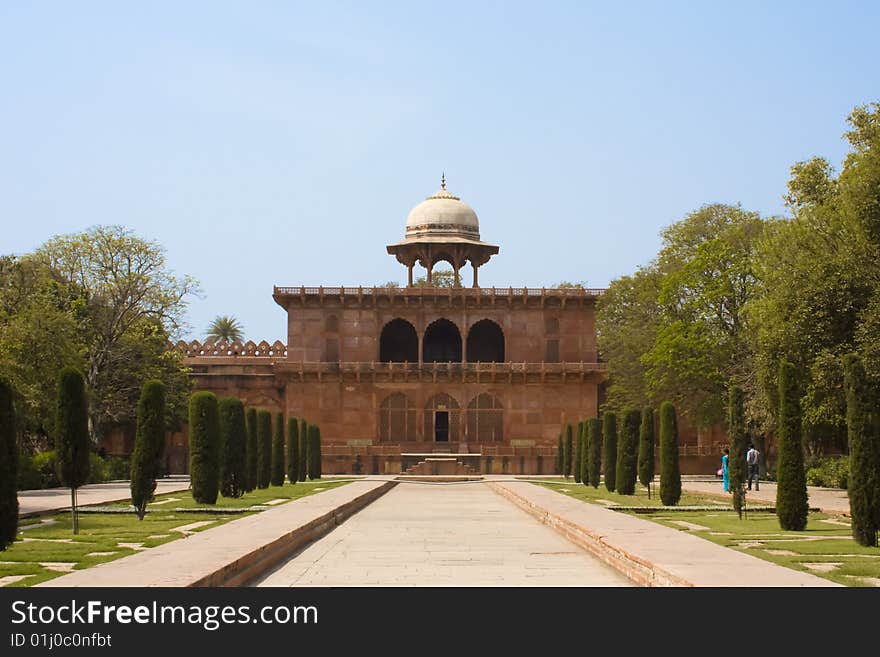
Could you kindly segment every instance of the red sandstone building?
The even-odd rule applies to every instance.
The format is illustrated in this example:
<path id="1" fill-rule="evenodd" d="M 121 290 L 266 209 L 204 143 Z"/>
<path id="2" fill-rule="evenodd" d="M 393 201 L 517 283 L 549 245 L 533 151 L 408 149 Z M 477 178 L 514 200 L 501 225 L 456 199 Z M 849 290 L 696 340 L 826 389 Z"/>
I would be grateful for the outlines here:
<path id="1" fill-rule="evenodd" d="M 246 404 L 307 419 L 321 426 L 324 473 L 377 473 L 469 471 L 488 473 L 552 473 L 558 434 L 563 423 L 596 416 L 605 369 L 596 356 L 595 303 L 601 290 L 578 289 L 480 288 L 477 272 L 500 248 L 481 241 L 477 213 L 447 190 L 444 179 L 439 190 L 409 212 L 404 240 L 386 247 L 408 270 L 408 287 L 275 287 L 273 298 L 287 312 L 288 344 L 182 344 L 198 388 L 241 398 Z M 185 437 L 174 435 L 167 453 L 171 471 L 186 471 Z M 433 287 L 433 269 L 441 261 L 453 266 L 455 287 Z M 414 265 L 425 267 L 428 286 L 413 286 Z M 461 285 L 470 264 L 472 286 Z"/>

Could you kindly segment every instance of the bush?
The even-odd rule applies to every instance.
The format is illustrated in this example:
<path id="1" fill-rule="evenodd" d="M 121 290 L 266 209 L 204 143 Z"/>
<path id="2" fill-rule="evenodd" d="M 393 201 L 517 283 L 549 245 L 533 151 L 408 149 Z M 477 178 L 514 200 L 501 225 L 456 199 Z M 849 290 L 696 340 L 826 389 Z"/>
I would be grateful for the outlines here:
<path id="1" fill-rule="evenodd" d="M 808 506 L 802 437 L 802 418 L 798 385 L 795 368 L 791 363 L 783 362 L 780 367 L 779 376 L 779 393 L 778 440 L 776 513 L 782 529 L 790 531 L 803 531 L 807 522 Z"/>
<path id="2" fill-rule="evenodd" d="M 192 494 L 195 501 L 205 504 L 215 504 L 219 493 L 220 457 L 220 436 L 218 403 L 215 394 L 205 391 L 193 393 L 190 399 L 189 418 L 190 473 Z"/>
<path id="3" fill-rule="evenodd" d="M 284 416 L 279 411 L 276 416 L 272 441 L 271 454 L 271 466 L 270 483 L 274 486 L 281 486 L 284 484 L 285 472 L 285 459 L 284 455 L 285 435 Z"/>
<path id="4" fill-rule="evenodd" d="M 220 492 L 224 497 L 239 498 L 245 493 L 247 485 L 247 461 L 246 457 L 247 445 L 247 431 L 244 407 L 242 401 L 233 397 L 227 397 L 219 400 L 218 405 L 220 432 Z"/>
<path id="5" fill-rule="evenodd" d="M 61 483 L 58 476 L 57 457 L 55 450 L 49 450 L 37 454 L 32 458 L 33 467 L 39 475 L 41 482 L 38 488 L 49 488 L 60 487 Z"/>
<path id="6" fill-rule="evenodd" d="M 588 468 L 589 480 L 589 484 L 595 488 L 599 487 L 600 481 L 602 444 L 602 429 L 600 420 L 597 418 L 592 418 L 587 421 Z"/>
<path id="7" fill-rule="evenodd" d="M 143 520 L 147 505 L 152 500 L 155 491 L 159 460 L 164 447 L 165 433 L 165 387 L 161 381 L 153 380 L 144 383 L 138 403 L 136 435 L 131 464 L 130 482 L 131 500 L 139 519 Z"/>
<path id="8" fill-rule="evenodd" d="M 681 477 L 680 473 L 678 439 L 676 411 L 672 403 L 667 401 L 660 406 L 660 462 L 661 466 L 660 481 L 660 496 L 663 504 L 669 506 L 677 505 L 681 497 Z"/>
<path id="9" fill-rule="evenodd" d="M 602 426 L 603 432 L 603 455 L 605 486 L 608 491 L 612 492 L 616 490 L 616 472 L 617 450 L 617 422 L 616 415 L 609 411 L 604 413 Z"/>
<path id="10" fill-rule="evenodd" d="M 633 495 L 635 491 L 637 451 L 641 418 L 640 411 L 631 409 L 624 412 L 623 421 L 618 443 L 616 469 L 616 484 L 617 492 L 624 495 Z"/>
<path id="11" fill-rule="evenodd" d="M 272 422 L 271 413 L 267 410 L 259 410 L 257 413 L 257 420 L 256 424 L 257 430 L 257 488 L 262 489 L 268 488 L 270 484 L 271 476 L 272 436 Z"/>
<path id="12" fill-rule="evenodd" d="M 95 452 L 89 452 L 89 473 L 86 483 L 90 484 L 101 483 L 108 481 L 108 468 L 107 461 Z"/>
<path id="13" fill-rule="evenodd" d="M 257 409 L 253 408 L 248 408 L 246 415 L 247 440 L 246 444 L 245 487 L 246 492 L 252 491 L 257 487 L 258 471 Z"/>
<path id="14" fill-rule="evenodd" d="M 847 489 L 849 476 L 850 460 L 848 456 L 830 456 L 811 459 L 806 465 L 806 479 L 808 486 L 812 486 Z"/>
<path id="15" fill-rule="evenodd" d="M 130 478 L 131 464 L 129 459 L 120 457 L 109 457 L 106 461 L 108 481 L 127 480 Z M 159 468 L 157 463 L 157 476 L 159 473 Z"/>
<path id="16" fill-rule="evenodd" d="M 27 454 L 21 453 L 19 455 L 17 477 L 17 490 L 27 490 L 44 488 L 42 476 L 35 466 L 33 457 Z"/>
<path id="17" fill-rule="evenodd" d="M 289 482 L 293 484 L 297 482 L 299 477 L 299 420 L 294 417 L 289 417 L 287 427 L 287 474 Z"/>
<path id="18" fill-rule="evenodd" d="M 19 507 L 17 498 L 18 464 L 18 450 L 16 436 L 16 420 L 12 389 L 5 380 L 0 379 L 0 551 L 5 551 L 6 547 L 12 544 L 15 540 L 17 532 Z"/>

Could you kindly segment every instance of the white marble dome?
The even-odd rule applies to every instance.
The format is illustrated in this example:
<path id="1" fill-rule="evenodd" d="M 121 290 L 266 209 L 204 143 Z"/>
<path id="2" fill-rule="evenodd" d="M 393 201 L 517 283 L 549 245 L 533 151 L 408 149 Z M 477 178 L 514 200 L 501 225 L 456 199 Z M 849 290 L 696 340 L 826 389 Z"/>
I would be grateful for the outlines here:
<path id="1" fill-rule="evenodd" d="M 451 193 L 445 189 L 445 176 L 441 181 L 441 189 L 430 196 L 411 210 L 407 218 L 406 229 L 406 239 L 412 239 L 424 236 L 458 236 L 473 239 L 479 239 L 479 221 L 474 210 Z"/>

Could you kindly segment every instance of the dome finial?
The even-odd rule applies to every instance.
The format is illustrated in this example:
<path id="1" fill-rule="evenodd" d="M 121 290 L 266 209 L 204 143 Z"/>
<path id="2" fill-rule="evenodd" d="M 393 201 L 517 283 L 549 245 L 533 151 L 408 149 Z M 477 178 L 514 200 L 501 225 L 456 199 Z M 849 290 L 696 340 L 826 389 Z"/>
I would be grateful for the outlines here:
<path id="1" fill-rule="evenodd" d="M 446 189 L 446 185 L 445 172 L 442 172 L 441 177 L 441 189 L 445 190 Z"/>

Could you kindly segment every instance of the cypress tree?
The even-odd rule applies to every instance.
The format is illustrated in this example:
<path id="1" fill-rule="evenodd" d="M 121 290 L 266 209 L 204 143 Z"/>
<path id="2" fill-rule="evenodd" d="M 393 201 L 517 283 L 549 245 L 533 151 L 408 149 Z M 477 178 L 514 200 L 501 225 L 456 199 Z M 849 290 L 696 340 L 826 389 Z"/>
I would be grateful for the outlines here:
<path id="1" fill-rule="evenodd" d="M 264 489 L 269 487 L 271 478 L 272 436 L 272 422 L 271 413 L 267 410 L 260 409 L 257 413 L 257 488 Z"/>
<path id="2" fill-rule="evenodd" d="M 850 503 L 852 533 L 856 542 L 862 546 L 877 547 L 880 528 L 880 407 L 877 394 L 867 382 L 863 364 L 857 355 L 849 354 L 844 359 L 845 386 L 847 409 L 847 425 L 850 465 L 847 491 Z"/>
<path id="3" fill-rule="evenodd" d="M 198 391 L 191 396 L 189 410 L 189 442 L 191 487 L 194 501 L 205 504 L 215 504 L 219 493 L 220 469 L 220 429 L 217 397 L 209 391 Z"/>
<path id="4" fill-rule="evenodd" d="M 676 412 L 673 404 L 667 401 L 662 403 L 660 409 L 660 496 L 663 504 L 669 506 L 677 505 L 681 497 L 681 480 L 679 460 L 679 450 Z"/>
<path id="5" fill-rule="evenodd" d="M 247 432 L 243 402 L 236 398 L 228 397 L 220 399 L 218 404 L 219 412 L 221 456 L 220 479 L 220 492 L 224 497 L 239 498 L 244 494 L 247 484 L 246 462 L 247 440 Z"/>
<path id="6" fill-rule="evenodd" d="M 617 434 L 617 426 L 616 415 L 609 411 L 604 413 L 602 426 L 603 430 L 603 443 L 604 453 L 603 457 L 604 465 L 604 475 L 606 488 L 609 492 L 613 492 L 616 488 Z"/>
<path id="7" fill-rule="evenodd" d="M 590 418 L 587 422 L 588 467 L 589 479 L 589 484 L 595 488 L 598 488 L 600 484 L 601 460 L 602 450 L 602 427 L 599 418 Z"/>
<path id="8" fill-rule="evenodd" d="M 257 410 L 254 408 L 248 408 L 246 415 L 247 420 L 246 425 L 247 430 L 246 453 L 245 478 L 245 492 L 253 491 L 257 485 L 257 478 L 258 466 L 257 457 L 258 453 L 257 424 Z"/>
<path id="9" fill-rule="evenodd" d="M 651 490 L 650 486 L 654 477 L 654 427 L 653 408 L 647 407 L 643 409 L 639 435 L 638 470 L 639 482 L 646 487 L 648 491 L 648 497 L 651 498 Z"/>
<path id="10" fill-rule="evenodd" d="M 290 483 L 294 484 L 298 481 L 300 468 L 299 463 L 299 420 L 294 417 L 288 418 L 287 433 L 287 475 Z"/>
<path id="11" fill-rule="evenodd" d="M 622 426 L 618 443 L 616 470 L 616 484 L 617 492 L 624 495 L 633 495 L 635 491 L 637 450 L 641 418 L 639 410 L 629 409 L 624 412 Z"/>
<path id="12" fill-rule="evenodd" d="M 321 454 L 320 431 L 319 427 L 315 425 L 309 424 L 308 429 L 308 446 L 309 460 L 308 477 L 313 480 L 321 478 Z"/>
<path id="13" fill-rule="evenodd" d="M 742 389 L 736 386 L 732 386 L 729 395 L 728 429 L 730 444 L 730 451 L 728 463 L 729 486 L 732 494 L 732 501 L 734 509 L 741 520 L 745 503 L 746 466 L 746 456 L 748 444 L 748 437 L 745 425 L 744 412 L 744 397 Z"/>
<path id="14" fill-rule="evenodd" d="M 582 462 L 584 433 L 584 422 L 580 421 L 577 426 L 577 430 L 575 446 L 575 455 L 573 465 L 573 470 L 575 483 L 581 483 L 582 479 Z"/>
<path id="15" fill-rule="evenodd" d="M 138 404 L 136 436 L 131 459 L 130 482 L 131 500 L 139 519 L 143 520 L 148 503 L 152 501 L 155 490 L 160 458 L 163 450 L 165 437 L 165 388 L 163 382 L 151 379 L 143 384 Z"/>
<path id="16" fill-rule="evenodd" d="M 285 438 L 284 415 L 279 412 L 276 417 L 272 442 L 271 459 L 271 474 L 270 483 L 274 486 L 282 486 L 284 482 L 285 472 L 284 452 Z"/>
<path id="17" fill-rule="evenodd" d="M 779 378 L 779 440 L 777 466 L 777 488 L 776 511 L 781 528 L 790 531 L 800 531 L 806 528 L 808 505 L 802 439 L 802 420 L 797 379 L 794 365 L 788 362 L 783 362 L 780 367 Z"/>
<path id="18" fill-rule="evenodd" d="M 556 474 L 563 475 L 563 436 L 561 431 L 558 437 L 557 449 L 555 463 L 555 470 Z"/>
<path id="19" fill-rule="evenodd" d="M 568 478 L 572 472 L 572 460 L 573 438 L 573 433 L 572 426 L 569 422 L 565 427 L 565 440 L 563 448 L 563 473 L 565 478 Z"/>
<path id="20" fill-rule="evenodd" d="M 299 438 L 300 442 L 299 449 L 299 474 L 298 481 L 306 481 L 308 473 L 309 453 L 308 423 L 306 419 L 302 417 L 300 424 Z"/>
<path id="21" fill-rule="evenodd" d="M 89 456 L 90 446 L 86 390 L 83 376 L 76 368 L 68 367 L 61 370 L 58 385 L 55 446 L 59 479 L 62 485 L 71 488 L 71 505 L 74 535 L 78 533 L 78 518 L 76 496 L 76 489 L 87 482 L 90 470 Z"/>
<path id="22" fill-rule="evenodd" d="M 17 482 L 18 452 L 16 441 L 16 419 L 11 386 L 4 379 L 0 379 L 0 551 L 3 551 L 14 542 L 17 534 L 18 520 Z"/>

